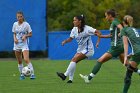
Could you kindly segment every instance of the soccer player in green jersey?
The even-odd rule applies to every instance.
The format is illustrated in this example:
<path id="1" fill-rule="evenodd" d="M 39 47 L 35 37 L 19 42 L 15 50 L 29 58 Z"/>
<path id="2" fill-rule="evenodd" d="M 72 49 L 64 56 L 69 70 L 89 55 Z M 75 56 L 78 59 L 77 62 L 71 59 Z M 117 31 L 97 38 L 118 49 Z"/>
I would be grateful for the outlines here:
<path id="1" fill-rule="evenodd" d="M 131 84 L 131 78 L 133 71 L 134 73 L 136 69 L 137 71 L 137 66 L 139 65 L 140 61 L 140 35 L 137 30 L 133 27 L 132 28 L 133 24 L 133 17 L 129 15 L 128 15 L 124 16 L 124 18 L 123 23 L 124 27 L 121 32 L 121 36 L 123 37 L 124 49 L 124 65 L 128 64 L 128 57 L 127 59 L 128 51 L 128 47 L 129 43 L 132 50 L 132 56 L 130 60 L 129 61 L 129 65 L 127 67 L 126 75 L 124 80 L 124 84 L 123 93 L 128 93 L 128 90 Z"/>
<path id="2" fill-rule="evenodd" d="M 86 75 L 84 75 L 80 74 L 81 78 L 84 79 L 85 82 L 88 83 L 89 83 L 92 78 L 97 74 L 101 67 L 103 63 L 107 62 L 109 60 L 113 57 L 119 57 L 120 60 L 123 64 L 124 60 L 124 52 L 122 38 L 120 36 L 120 30 L 123 28 L 121 24 L 117 18 L 116 17 L 116 13 L 114 9 L 110 9 L 105 12 L 106 19 L 110 22 L 111 22 L 110 28 L 109 31 L 110 29 L 110 34 L 108 35 L 101 35 L 98 37 L 103 38 L 111 38 L 111 46 L 108 52 L 107 52 L 100 57 L 97 61 L 97 62 L 92 71 L 88 76 Z"/>

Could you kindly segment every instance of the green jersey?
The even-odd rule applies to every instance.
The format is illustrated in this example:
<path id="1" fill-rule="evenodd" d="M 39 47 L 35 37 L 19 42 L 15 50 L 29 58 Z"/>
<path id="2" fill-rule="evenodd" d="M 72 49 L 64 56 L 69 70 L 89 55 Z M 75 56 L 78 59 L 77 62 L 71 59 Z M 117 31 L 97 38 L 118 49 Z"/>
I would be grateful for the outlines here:
<path id="1" fill-rule="evenodd" d="M 117 27 L 117 25 L 121 24 L 120 23 L 119 20 L 115 18 L 112 22 L 110 26 L 110 29 L 109 29 L 111 33 L 112 37 L 111 38 L 111 46 L 119 46 L 123 44 L 122 41 L 121 37 L 118 37 L 118 33 L 120 33 L 120 31 Z"/>
<path id="2" fill-rule="evenodd" d="M 140 35 L 136 29 L 132 27 L 124 27 L 121 32 L 121 36 L 127 36 L 130 46 L 132 50 L 132 51 L 133 56 L 135 54 L 140 53 Z"/>

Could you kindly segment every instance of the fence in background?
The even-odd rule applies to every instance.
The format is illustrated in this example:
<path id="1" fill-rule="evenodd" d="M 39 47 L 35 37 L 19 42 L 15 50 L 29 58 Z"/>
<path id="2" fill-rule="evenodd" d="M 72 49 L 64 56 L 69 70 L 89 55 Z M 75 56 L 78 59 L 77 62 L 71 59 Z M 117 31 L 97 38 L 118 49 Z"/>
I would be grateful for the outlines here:
<path id="1" fill-rule="evenodd" d="M 76 52 L 77 48 L 77 45 L 76 40 L 71 41 L 73 42 L 68 43 L 63 46 L 61 46 L 61 42 L 65 39 L 69 37 L 70 33 L 70 31 L 68 32 L 64 32 L 60 31 L 62 32 L 49 32 L 48 37 L 49 35 L 48 40 L 48 55 L 49 59 L 59 60 L 60 58 L 60 60 L 63 59 L 63 60 L 70 59 L 73 57 Z M 94 56 L 89 59 L 98 58 L 109 49 L 110 45 L 110 39 L 101 39 L 99 46 L 99 48 L 96 48 L 95 46 L 97 38 L 96 36 L 92 36 L 92 40 L 94 45 L 95 51 Z M 109 34 L 109 31 L 107 30 L 102 30 L 102 34 Z"/>
<path id="2" fill-rule="evenodd" d="M 63 46 L 61 46 L 61 42 L 65 39 L 69 37 L 70 33 L 70 31 L 65 32 L 63 31 L 59 32 L 49 32 L 48 35 L 48 57 L 49 59 L 58 60 L 68 60 L 66 59 L 70 60 L 74 55 L 76 53 L 77 47 L 78 46 L 76 41 L 75 39 L 71 42 L 66 44 Z M 97 39 L 97 37 L 96 36 L 92 36 L 92 40 L 94 45 L 95 52 L 93 56 L 90 58 L 88 59 L 96 59 L 100 57 L 106 52 L 107 52 L 110 47 L 110 38 L 101 38 L 100 45 L 99 43 L 99 48 L 96 48 L 95 46 Z M 101 30 L 102 34 L 106 35 L 111 33 L 110 32 L 109 30 L 108 30 Z M 129 54 L 131 51 L 130 46 L 129 48 Z M 140 33 L 140 30 L 139 31 Z"/>
<path id="3" fill-rule="evenodd" d="M 16 12 L 20 10 L 24 12 L 24 14 L 26 21 L 30 24 L 33 31 L 33 35 L 30 39 L 29 47 L 31 51 L 47 51 L 48 53 L 48 58 L 51 59 L 55 60 L 64 59 L 64 60 L 71 59 L 74 55 L 76 53 L 77 45 L 76 41 L 74 40 L 70 43 L 66 44 L 65 46 L 61 46 L 61 42 L 65 39 L 69 37 L 70 31 L 64 32 L 63 31 L 59 32 L 48 32 L 48 34 L 46 33 L 47 29 L 46 5 L 47 1 L 47 0 L 5 0 L 1 0 L 0 5 L 0 29 L 0 51 L 4 51 L 11 52 L 13 49 L 13 37 L 12 28 L 13 24 L 16 20 Z M 89 59 L 98 58 L 109 49 L 110 45 L 110 39 L 101 39 L 101 41 L 98 49 L 95 46 L 97 38 L 96 36 L 92 36 L 92 38 L 94 45 L 95 51 L 94 56 Z M 104 34 L 109 34 L 109 31 L 107 30 L 102 30 L 101 32 Z"/>

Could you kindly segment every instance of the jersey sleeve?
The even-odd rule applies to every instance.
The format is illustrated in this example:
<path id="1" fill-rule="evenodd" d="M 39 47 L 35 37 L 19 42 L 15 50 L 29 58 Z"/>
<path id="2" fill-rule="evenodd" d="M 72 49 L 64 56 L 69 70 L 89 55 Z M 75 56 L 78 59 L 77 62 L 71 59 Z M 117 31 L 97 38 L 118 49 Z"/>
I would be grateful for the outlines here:
<path id="1" fill-rule="evenodd" d="M 28 33 L 32 32 L 31 26 L 28 24 L 27 25 L 27 29 Z"/>
<path id="2" fill-rule="evenodd" d="M 71 30 L 70 37 L 73 38 L 75 37 L 75 32 L 76 28 L 74 28 Z"/>
<path id="3" fill-rule="evenodd" d="M 12 28 L 12 32 L 15 32 L 15 23 L 14 23 Z"/>
<path id="4" fill-rule="evenodd" d="M 114 21 L 114 25 L 116 25 L 116 26 L 120 24 L 120 22 L 118 21 Z"/>
<path id="5" fill-rule="evenodd" d="M 88 35 L 94 35 L 94 34 L 96 30 L 95 28 L 89 27 L 88 31 Z"/>
<path id="6" fill-rule="evenodd" d="M 121 31 L 121 36 L 126 36 L 125 30 L 124 27 Z"/>

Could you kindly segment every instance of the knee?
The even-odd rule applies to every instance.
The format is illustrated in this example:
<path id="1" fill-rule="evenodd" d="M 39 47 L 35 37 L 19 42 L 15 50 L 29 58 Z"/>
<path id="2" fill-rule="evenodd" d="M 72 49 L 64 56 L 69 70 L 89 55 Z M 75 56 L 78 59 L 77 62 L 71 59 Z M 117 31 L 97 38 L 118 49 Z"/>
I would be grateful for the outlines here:
<path id="1" fill-rule="evenodd" d="M 132 71 L 137 72 L 138 68 L 136 68 L 132 67 L 129 63 L 127 66 L 127 69 Z"/>
<path id="2" fill-rule="evenodd" d="M 74 56 L 74 59 L 73 57 L 71 61 L 75 62 L 79 62 L 78 61 Z"/>
<path id="3" fill-rule="evenodd" d="M 106 61 L 102 58 L 100 58 L 96 61 L 103 63 L 101 62 L 105 62 Z"/>

